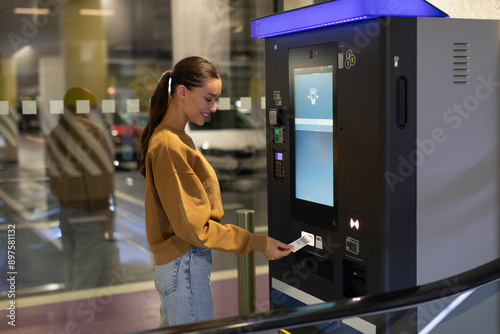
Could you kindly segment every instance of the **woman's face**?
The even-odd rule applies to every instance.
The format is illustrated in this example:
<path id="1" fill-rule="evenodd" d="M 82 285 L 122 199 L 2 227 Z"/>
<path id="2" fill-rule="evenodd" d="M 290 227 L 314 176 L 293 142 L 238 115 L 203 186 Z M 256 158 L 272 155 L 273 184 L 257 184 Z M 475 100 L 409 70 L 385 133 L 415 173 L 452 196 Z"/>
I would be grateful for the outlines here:
<path id="1" fill-rule="evenodd" d="M 184 113 L 187 119 L 200 126 L 202 126 L 211 113 L 216 112 L 216 100 L 221 94 L 221 79 L 211 79 L 202 87 L 194 87 L 190 89 L 186 89 L 184 99 L 185 104 Z"/>

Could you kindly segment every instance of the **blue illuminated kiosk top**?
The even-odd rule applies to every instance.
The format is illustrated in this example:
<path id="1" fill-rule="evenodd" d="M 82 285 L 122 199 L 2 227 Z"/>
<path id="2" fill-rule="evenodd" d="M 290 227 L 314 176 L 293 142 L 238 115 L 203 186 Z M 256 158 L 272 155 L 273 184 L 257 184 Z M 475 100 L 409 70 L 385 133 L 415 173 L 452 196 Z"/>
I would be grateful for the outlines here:
<path id="1" fill-rule="evenodd" d="M 350 22 L 386 16 L 399 17 L 449 17 L 448 15 L 426 1 L 422 0 L 337 0 L 309 6 L 264 17 L 253 19 L 251 22 L 251 30 L 252 38 L 266 38 L 329 26 Z"/>

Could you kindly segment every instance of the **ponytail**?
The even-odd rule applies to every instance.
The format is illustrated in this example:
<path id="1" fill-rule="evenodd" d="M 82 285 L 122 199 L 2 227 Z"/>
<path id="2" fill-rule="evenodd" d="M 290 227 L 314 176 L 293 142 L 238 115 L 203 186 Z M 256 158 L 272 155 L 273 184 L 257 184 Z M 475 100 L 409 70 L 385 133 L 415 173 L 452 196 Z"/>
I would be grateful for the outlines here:
<path id="1" fill-rule="evenodd" d="M 140 172 L 145 177 L 145 158 L 148 150 L 150 138 L 165 115 L 170 100 L 169 91 L 169 85 L 172 75 L 172 70 L 170 70 L 163 73 L 163 74 L 159 80 L 155 91 L 151 99 L 149 116 L 149 120 L 142 132 L 140 142 L 140 152 L 139 156 Z"/>

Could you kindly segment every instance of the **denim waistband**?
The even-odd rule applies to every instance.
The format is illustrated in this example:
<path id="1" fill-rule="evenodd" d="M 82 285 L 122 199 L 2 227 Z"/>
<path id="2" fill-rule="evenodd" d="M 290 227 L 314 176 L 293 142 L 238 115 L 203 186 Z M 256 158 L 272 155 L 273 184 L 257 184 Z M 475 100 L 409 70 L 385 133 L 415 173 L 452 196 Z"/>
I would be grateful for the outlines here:
<path id="1" fill-rule="evenodd" d="M 196 253 L 205 252 L 210 249 L 200 247 L 196 246 L 193 246 L 190 251 L 192 252 L 190 253 Z"/>

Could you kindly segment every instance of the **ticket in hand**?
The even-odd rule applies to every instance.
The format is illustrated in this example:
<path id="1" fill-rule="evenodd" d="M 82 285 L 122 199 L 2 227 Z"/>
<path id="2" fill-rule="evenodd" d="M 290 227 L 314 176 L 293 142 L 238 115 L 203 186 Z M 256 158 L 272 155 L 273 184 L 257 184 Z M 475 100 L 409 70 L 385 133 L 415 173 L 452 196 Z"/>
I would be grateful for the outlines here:
<path id="1" fill-rule="evenodd" d="M 291 251 L 294 252 L 295 252 L 308 245 L 309 239 L 308 240 L 308 235 L 304 235 L 298 239 L 294 241 L 290 244 L 292 246 Z"/>

